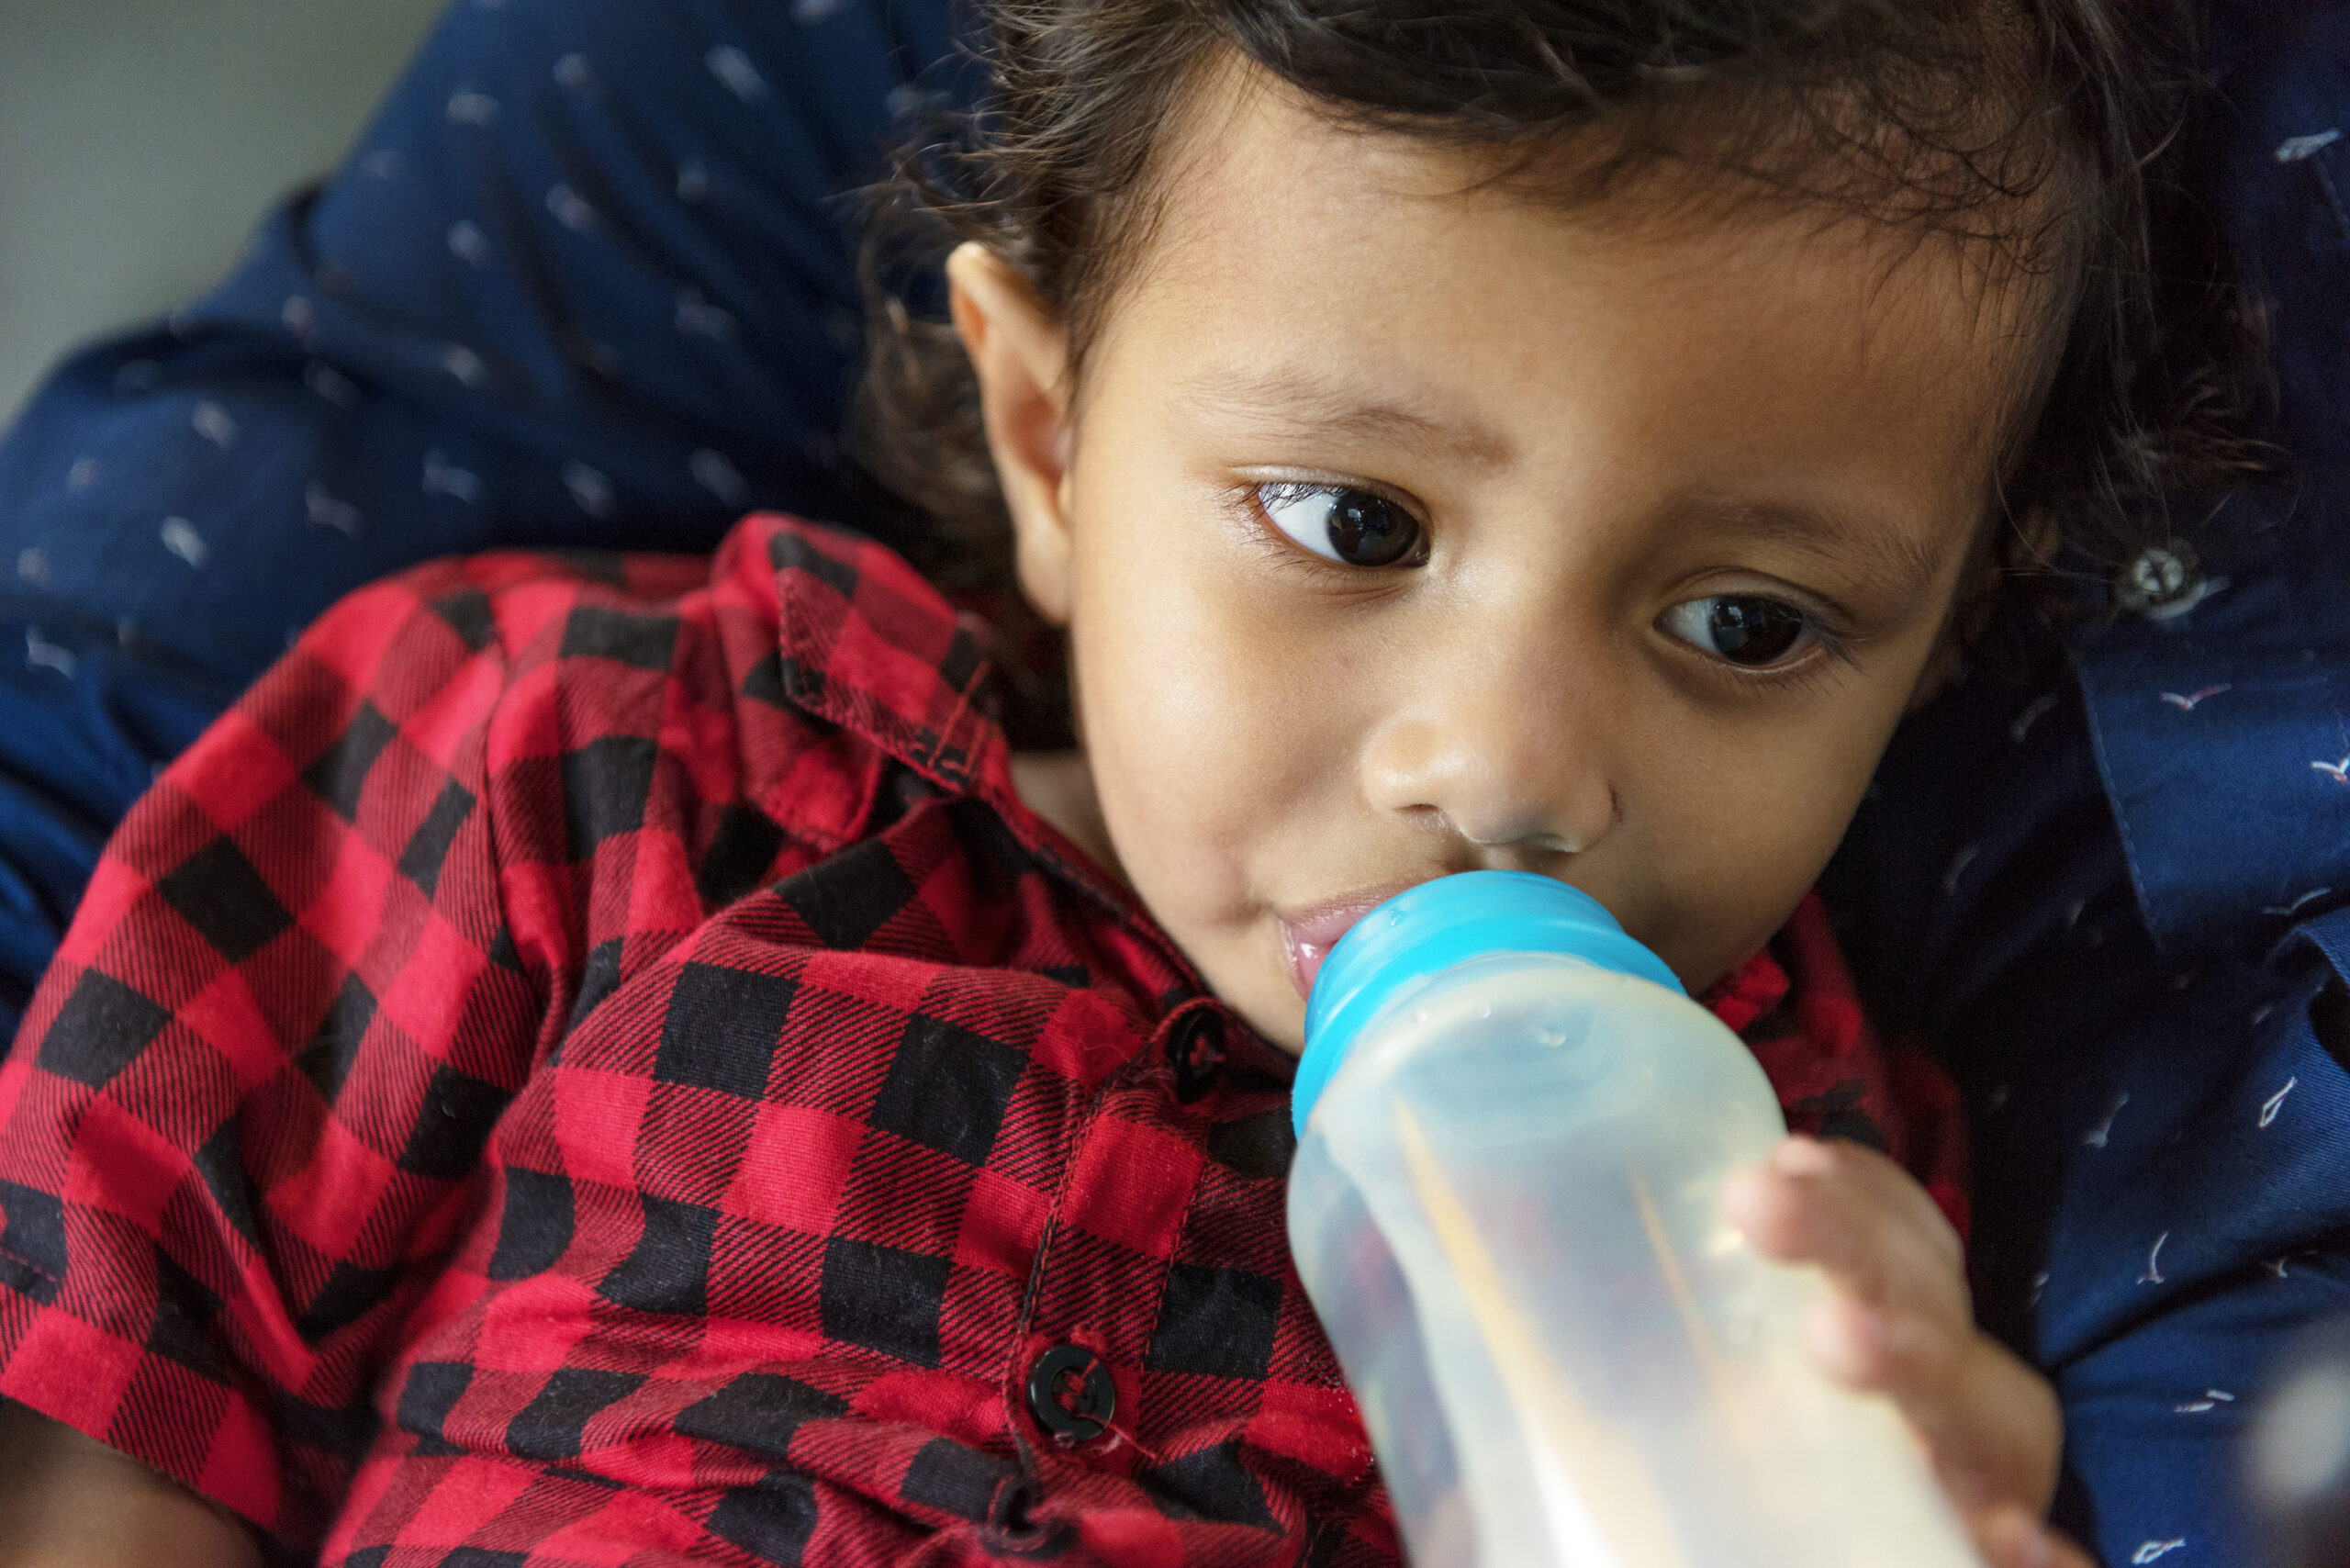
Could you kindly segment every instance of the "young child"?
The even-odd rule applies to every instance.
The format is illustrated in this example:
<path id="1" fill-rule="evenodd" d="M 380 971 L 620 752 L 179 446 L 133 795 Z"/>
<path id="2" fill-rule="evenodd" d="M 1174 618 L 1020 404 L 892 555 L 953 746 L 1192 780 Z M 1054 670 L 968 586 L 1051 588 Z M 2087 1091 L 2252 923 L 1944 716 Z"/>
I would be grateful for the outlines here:
<path id="1" fill-rule="evenodd" d="M 994 716 L 989 635 L 879 547 L 789 519 L 748 519 L 711 561 L 492 556 L 425 567 L 345 600 L 163 779 L 118 835 L 0 1079 L 0 1392 L 184 1485 L 162 1489 L 51 1427 L 19 1432 L 59 1483 L 13 1506 L 116 1562 L 162 1518 L 184 1562 L 251 1552 L 343 1562 L 1388 1562 L 1397 1551 L 1368 1446 L 1285 1256 L 1286 1082 L 1315 965 L 1352 920 L 1403 886 L 1484 866 L 1554 874 L 1596 895 L 1754 1044 L 1800 1126 L 1876 1134 L 1956 1203 L 1950 1101 L 1927 1070 L 1877 1050 L 1807 893 L 1898 718 L 1930 686 L 2022 516 L 2092 540 L 2107 516 L 2070 503 L 2138 448 L 2117 392 L 2131 364 L 2132 74 L 2092 1 L 1918 6 L 1292 6 L 1029 3 L 997 12 L 997 84 L 948 272 L 966 380 L 885 343 L 882 409 L 941 399 L 897 448 L 950 530 L 1002 512 L 1026 599 L 1066 634 L 1077 750 L 1016 755 Z M 1832 1371 L 1901 1405 L 1995 1562 L 2078 1561 L 2036 1524 L 2055 1482 L 2056 1421 L 2047 1389 L 1971 1325 L 1955 1235 L 1919 1181 L 1863 1148 L 1796 1138 L 1730 1198 L 1751 1235 L 1836 1282 L 1815 1348 Z M 984 494 L 954 436 L 976 416 L 993 463 Z"/>

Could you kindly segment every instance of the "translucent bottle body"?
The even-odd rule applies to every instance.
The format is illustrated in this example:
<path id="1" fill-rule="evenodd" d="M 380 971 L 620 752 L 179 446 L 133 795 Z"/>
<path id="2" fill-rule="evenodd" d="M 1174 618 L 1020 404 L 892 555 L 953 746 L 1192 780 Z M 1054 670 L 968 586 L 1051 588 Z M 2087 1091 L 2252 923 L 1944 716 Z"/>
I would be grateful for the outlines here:
<path id="1" fill-rule="evenodd" d="M 1290 1231 L 1299 1268 L 1367 1418 L 1413 1559 L 1423 1568 L 1966 1568 L 1975 1562 L 1908 1432 L 1889 1406 L 1828 1383 L 1801 1350 L 1799 1320 L 1820 1286 L 1812 1275 L 1762 1260 L 1718 1215 L 1722 1180 L 1763 1158 L 1785 1131 L 1774 1093 L 1745 1047 L 1700 1007 L 1657 984 L 1553 953 L 1505 953 L 1452 965 L 1401 998 L 1355 1039 L 1312 1108 L 1290 1181 Z"/>

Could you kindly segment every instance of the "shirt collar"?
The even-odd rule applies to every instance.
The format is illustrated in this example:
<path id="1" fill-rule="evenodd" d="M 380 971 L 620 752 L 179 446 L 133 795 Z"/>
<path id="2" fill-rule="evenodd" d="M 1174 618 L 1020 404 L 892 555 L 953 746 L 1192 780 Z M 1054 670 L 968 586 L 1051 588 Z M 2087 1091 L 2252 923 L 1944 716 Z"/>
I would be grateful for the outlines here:
<path id="1" fill-rule="evenodd" d="M 1010 745 L 998 717 L 994 631 L 979 617 L 960 613 L 899 554 L 855 532 L 772 514 L 747 521 L 744 548 L 763 548 L 774 576 L 781 694 L 799 709 L 841 726 L 950 792 L 975 797 L 994 810 L 1019 841 L 1046 866 L 1149 937 L 1193 991 L 1205 991 L 1195 969 L 1131 891 L 1019 800 L 1012 777 Z"/>
<path id="2" fill-rule="evenodd" d="M 860 535 L 784 518 L 755 519 L 774 574 L 783 693 L 795 706 L 853 732 L 942 787 L 1002 804 L 1011 794 L 1010 750 L 994 715 L 990 633 L 977 619 L 959 617 L 901 555 Z"/>

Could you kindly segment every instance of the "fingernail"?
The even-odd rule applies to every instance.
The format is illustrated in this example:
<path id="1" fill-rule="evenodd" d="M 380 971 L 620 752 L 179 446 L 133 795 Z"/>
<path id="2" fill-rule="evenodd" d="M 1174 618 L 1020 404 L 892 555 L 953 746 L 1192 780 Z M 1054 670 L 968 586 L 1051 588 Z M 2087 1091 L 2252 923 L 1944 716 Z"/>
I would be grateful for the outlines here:
<path id="1" fill-rule="evenodd" d="M 2053 1568 L 2055 1559 L 2053 1540 L 2045 1526 L 2020 1508 L 2002 1511 L 1986 1533 L 1999 1568 Z"/>
<path id="2" fill-rule="evenodd" d="M 1773 1162 L 1777 1169 L 1788 1174 L 1816 1174 L 1825 1172 L 1832 1164 L 1833 1155 L 1824 1144 L 1800 1134 L 1794 1134 L 1785 1139 L 1774 1153 Z"/>
<path id="3" fill-rule="evenodd" d="M 1836 1381 L 1852 1385 L 1869 1386 L 1881 1372 L 1887 1328 L 1875 1314 L 1846 1298 L 1831 1297 L 1818 1303 L 1805 1319 L 1804 1340 L 1814 1362 Z"/>

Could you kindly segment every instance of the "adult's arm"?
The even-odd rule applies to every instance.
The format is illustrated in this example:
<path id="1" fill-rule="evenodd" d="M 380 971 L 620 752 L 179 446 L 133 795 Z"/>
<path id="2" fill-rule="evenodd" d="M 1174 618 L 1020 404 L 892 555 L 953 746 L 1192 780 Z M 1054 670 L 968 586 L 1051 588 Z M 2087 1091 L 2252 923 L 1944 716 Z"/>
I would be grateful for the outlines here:
<path id="1" fill-rule="evenodd" d="M 96 345 L 59 367 L 0 444 L 0 1023 L 14 1021 L 73 912 L 106 834 L 148 781 L 325 606 L 358 585 L 425 558 L 502 545 L 707 548 L 744 510 L 771 506 L 872 524 L 835 445 L 860 334 L 850 190 L 879 172 L 882 146 L 970 79 L 956 62 L 946 0 L 810 0 L 753 6 L 722 0 L 457 0 L 336 176 L 272 213 L 231 278 L 160 328 Z"/>

